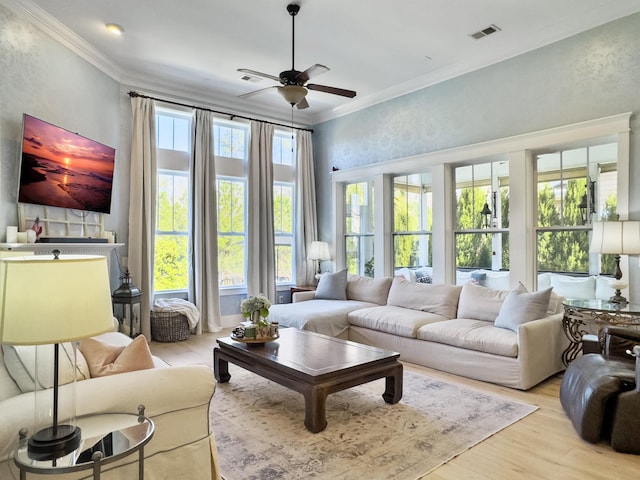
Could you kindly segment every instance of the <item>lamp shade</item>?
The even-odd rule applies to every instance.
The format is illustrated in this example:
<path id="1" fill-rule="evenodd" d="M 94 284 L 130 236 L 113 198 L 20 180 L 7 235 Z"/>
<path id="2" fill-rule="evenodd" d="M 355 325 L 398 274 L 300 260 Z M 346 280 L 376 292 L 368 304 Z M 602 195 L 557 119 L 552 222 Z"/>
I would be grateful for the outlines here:
<path id="1" fill-rule="evenodd" d="M 331 257 L 329 251 L 329 247 L 327 242 L 317 241 L 312 241 L 307 257 L 310 260 L 330 260 Z"/>
<path id="2" fill-rule="evenodd" d="M 0 260 L 0 343 L 19 345 L 33 345 L 59 343 L 77 340 L 114 330 L 108 270 L 105 256 L 71 255 L 55 259 L 47 255 L 13 257 Z"/>
<path id="3" fill-rule="evenodd" d="M 640 254 L 640 221 L 609 221 L 607 222 L 593 222 L 592 227 L 592 239 L 589 252 L 593 253 L 623 255 L 633 255 Z"/>

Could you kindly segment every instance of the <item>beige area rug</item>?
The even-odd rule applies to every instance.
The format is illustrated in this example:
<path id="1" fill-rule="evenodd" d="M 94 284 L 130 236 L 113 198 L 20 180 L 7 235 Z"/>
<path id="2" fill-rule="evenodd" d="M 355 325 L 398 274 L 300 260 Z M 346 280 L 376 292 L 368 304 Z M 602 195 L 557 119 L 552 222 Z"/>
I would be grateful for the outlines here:
<path id="1" fill-rule="evenodd" d="M 384 392 L 384 379 L 330 395 L 327 400 L 327 429 L 314 435 L 304 428 L 304 403 L 302 395 L 230 364 L 230 383 L 218 384 L 212 401 L 211 420 L 220 459 L 222 474 L 225 480 L 354 479 L 415 480 L 499 431 L 532 413 L 538 408 L 502 397 L 405 371 L 403 397 L 399 404 L 387 405 L 380 395 Z"/>

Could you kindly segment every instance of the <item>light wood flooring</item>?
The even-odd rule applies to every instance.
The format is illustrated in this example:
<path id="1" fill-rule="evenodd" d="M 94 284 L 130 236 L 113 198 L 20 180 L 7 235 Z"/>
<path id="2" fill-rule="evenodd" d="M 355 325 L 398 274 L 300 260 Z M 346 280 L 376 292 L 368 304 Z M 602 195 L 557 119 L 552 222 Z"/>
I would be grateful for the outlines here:
<path id="1" fill-rule="evenodd" d="M 426 368 L 405 363 L 405 369 L 454 383 L 458 383 L 538 406 L 538 410 L 467 451 L 422 478 L 430 480 L 457 480 L 461 479 L 496 480 L 528 479 L 581 480 L 640 479 L 640 456 L 616 453 L 605 441 L 595 445 L 582 441 L 577 435 L 559 403 L 559 391 L 562 375 L 558 374 L 530 390 L 525 392 L 476 381 Z M 169 343 L 150 342 L 153 353 L 172 365 L 203 364 L 212 367 L 212 351 L 216 337 L 230 334 L 227 329 L 220 334 L 209 333 L 198 336 L 193 335 L 185 342 Z M 373 475 L 371 480 L 379 480 Z"/>

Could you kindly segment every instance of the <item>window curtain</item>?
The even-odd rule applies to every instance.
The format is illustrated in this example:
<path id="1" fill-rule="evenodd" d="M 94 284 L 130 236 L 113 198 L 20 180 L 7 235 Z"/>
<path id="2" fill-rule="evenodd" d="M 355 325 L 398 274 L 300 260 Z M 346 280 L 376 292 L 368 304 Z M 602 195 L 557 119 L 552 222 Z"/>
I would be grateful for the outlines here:
<path id="1" fill-rule="evenodd" d="M 155 103 L 152 99 L 133 97 L 131 101 L 132 107 L 133 123 L 130 169 L 130 192 L 128 254 L 128 267 L 134 282 L 141 290 L 141 331 L 147 338 L 151 339 L 150 316 L 153 294 L 154 262 L 154 242 L 156 226 L 156 175 L 157 171 L 156 146 Z"/>
<path id="2" fill-rule="evenodd" d="M 318 240 L 317 233 L 317 219 L 315 185 L 313 158 L 312 137 L 311 132 L 298 130 L 296 139 L 297 147 L 295 220 L 296 268 L 296 285 L 315 285 L 316 262 L 307 258 L 307 247 L 311 245 L 312 241 Z"/>
<path id="3" fill-rule="evenodd" d="M 248 168 L 248 257 L 247 287 L 249 296 L 264 293 L 274 304 L 276 299 L 275 270 L 275 251 L 273 205 L 273 173 L 272 150 L 274 126 L 263 122 L 251 121 L 251 129 L 250 146 Z"/>
<path id="4" fill-rule="evenodd" d="M 192 200 L 190 219 L 190 265 L 189 300 L 199 308 L 201 320 L 195 333 L 199 334 L 203 331 L 216 332 L 221 330 L 221 315 L 219 299 L 217 221 L 217 203 L 213 129 L 213 113 L 196 109 L 193 124 L 193 150 L 191 168 L 191 178 Z"/>

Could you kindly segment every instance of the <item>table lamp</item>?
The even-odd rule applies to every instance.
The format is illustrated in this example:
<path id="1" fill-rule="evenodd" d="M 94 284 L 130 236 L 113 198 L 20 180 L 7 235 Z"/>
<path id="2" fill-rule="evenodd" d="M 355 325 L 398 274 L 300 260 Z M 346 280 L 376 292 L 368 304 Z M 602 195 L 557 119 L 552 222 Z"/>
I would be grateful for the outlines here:
<path id="1" fill-rule="evenodd" d="M 29 457 L 35 460 L 53 460 L 69 454 L 80 445 L 81 431 L 76 425 L 59 423 L 59 343 L 72 342 L 110 331 L 114 328 L 108 270 L 106 257 L 100 256 L 78 255 L 59 256 L 60 251 L 54 250 L 53 255 L 41 255 L 5 258 L 0 261 L 0 343 L 15 345 L 35 345 L 54 344 L 54 365 L 51 412 L 52 418 L 51 425 L 35 433 L 28 440 Z"/>
<path id="2" fill-rule="evenodd" d="M 319 262 L 318 263 L 318 268 L 316 278 L 318 278 L 321 273 L 321 261 L 326 260 L 330 260 L 329 246 L 327 242 L 317 241 L 312 241 L 307 257 L 307 259 Z"/>
<path id="3" fill-rule="evenodd" d="M 615 255 L 616 268 L 614 274 L 616 282 L 612 282 L 612 286 L 615 290 L 615 295 L 608 300 L 612 303 L 619 303 L 624 304 L 628 303 L 626 298 L 621 295 L 621 290 L 627 286 L 621 282 L 622 276 L 622 272 L 620 268 L 620 255 L 635 255 L 640 254 L 640 221 L 608 221 L 606 222 L 593 222 L 592 227 L 592 238 L 590 248 L 590 253 L 611 254 Z"/>

